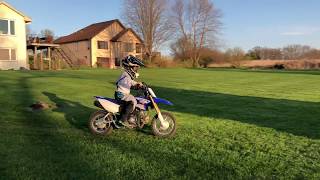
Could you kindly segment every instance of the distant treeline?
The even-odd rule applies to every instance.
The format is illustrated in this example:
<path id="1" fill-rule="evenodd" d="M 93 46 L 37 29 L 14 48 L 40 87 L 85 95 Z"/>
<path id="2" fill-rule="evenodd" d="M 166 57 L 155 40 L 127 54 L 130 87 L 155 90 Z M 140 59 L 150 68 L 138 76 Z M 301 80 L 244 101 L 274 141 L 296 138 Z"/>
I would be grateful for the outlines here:
<path id="1" fill-rule="evenodd" d="M 216 50 L 217 49 L 203 48 L 201 50 L 201 56 L 199 62 L 200 66 L 205 67 L 213 63 L 231 63 L 236 66 L 241 64 L 241 61 L 246 60 L 293 60 L 320 59 L 320 50 L 311 47 L 307 45 L 300 45 L 289 45 L 282 48 L 257 47 L 255 47 L 250 50 L 246 52 L 239 47 L 227 49 L 226 51 Z M 178 62 L 188 62 L 190 58 L 189 52 L 185 50 L 181 44 L 176 44 L 172 49 L 174 60 Z"/>
<path id="2" fill-rule="evenodd" d="M 300 45 L 296 44 L 298 45 L 289 45 L 285 47 L 281 48 L 276 48 L 260 47 L 256 47 L 251 50 L 250 49 L 246 55 L 249 59 L 258 60 L 289 60 L 310 59 L 320 59 L 320 50 L 311 47 L 307 45 Z"/>

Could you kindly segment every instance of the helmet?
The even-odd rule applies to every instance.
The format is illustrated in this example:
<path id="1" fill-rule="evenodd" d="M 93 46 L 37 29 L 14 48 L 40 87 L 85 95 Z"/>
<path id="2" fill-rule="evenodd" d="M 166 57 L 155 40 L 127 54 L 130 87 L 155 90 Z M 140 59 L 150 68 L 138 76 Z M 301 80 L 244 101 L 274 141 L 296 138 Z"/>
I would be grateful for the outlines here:
<path id="1" fill-rule="evenodd" d="M 129 74 L 132 79 L 136 78 L 140 75 L 138 73 L 138 69 L 140 66 L 144 66 L 143 62 L 139 59 L 131 55 L 130 55 L 126 57 L 122 60 L 122 65 L 127 73 Z"/>

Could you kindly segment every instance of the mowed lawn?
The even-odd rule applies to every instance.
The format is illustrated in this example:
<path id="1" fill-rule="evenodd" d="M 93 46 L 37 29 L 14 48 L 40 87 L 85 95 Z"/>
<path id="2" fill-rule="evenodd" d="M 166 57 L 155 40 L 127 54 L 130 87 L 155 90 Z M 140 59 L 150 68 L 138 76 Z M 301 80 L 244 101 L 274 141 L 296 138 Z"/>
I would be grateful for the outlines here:
<path id="1" fill-rule="evenodd" d="M 0 71 L 0 179 L 320 179 L 320 72 L 312 71 L 264 71 L 193 69 L 145 69 L 141 71 L 141 79 L 153 87 L 158 96 L 172 101 L 175 105 L 171 107 L 161 106 L 164 111 L 172 112 L 177 118 L 178 127 L 176 137 L 169 139 L 160 139 L 151 135 L 148 126 L 144 131 L 128 130 L 116 130 L 110 137 L 97 137 L 90 134 L 87 125 L 89 115 L 97 109 L 92 104 L 94 95 L 99 95 L 112 97 L 115 87 L 114 83 L 121 72 L 120 70 L 89 70 L 85 69 L 49 72 L 38 72 Z M 43 111 L 33 112 L 27 107 L 38 100 L 51 104 L 51 109 Z"/>

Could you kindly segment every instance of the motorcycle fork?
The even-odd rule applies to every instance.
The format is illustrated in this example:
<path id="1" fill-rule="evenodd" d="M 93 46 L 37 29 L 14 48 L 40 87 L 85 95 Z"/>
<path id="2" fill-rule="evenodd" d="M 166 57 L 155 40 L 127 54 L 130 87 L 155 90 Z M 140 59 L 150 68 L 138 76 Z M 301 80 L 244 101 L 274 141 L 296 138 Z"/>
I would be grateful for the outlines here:
<path id="1" fill-rule="evenodd" d="M 152 96 L 150 94 L 149 98 L 150 98 L 153 105 L 157 113 L 158 117 L 159 121 L 160 119 L 161 126 L 163 129 L 167 129 L 169 126 L 168 122 L 167 122 L 164 120 L 160 110 L 158 106 L 154 101 Z"/>

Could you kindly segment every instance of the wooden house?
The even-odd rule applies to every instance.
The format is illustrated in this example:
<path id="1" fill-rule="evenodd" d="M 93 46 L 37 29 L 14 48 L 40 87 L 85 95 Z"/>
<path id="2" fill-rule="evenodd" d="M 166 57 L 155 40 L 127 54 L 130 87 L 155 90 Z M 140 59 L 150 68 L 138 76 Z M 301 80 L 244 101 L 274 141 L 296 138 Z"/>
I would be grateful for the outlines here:
<path id="1" fill-rule="evenodd" d="M 61 49 L 68 54 L 72 54 L 72 56 L 77 58 L 73 58 L 73 63 L 82 66 L 101 67 L 114 68 L 120 65 L 122 58 L 130 54 L 142 59 L 143 51 L 143 42 L 139 36 L 131 29 L 124 26 L 118 19 L 109 21 L 97 23 L 90 25 L 78 31 L 66 36 L 61 37 L 54 41 L 54 43 L 59 44 Z"/>

